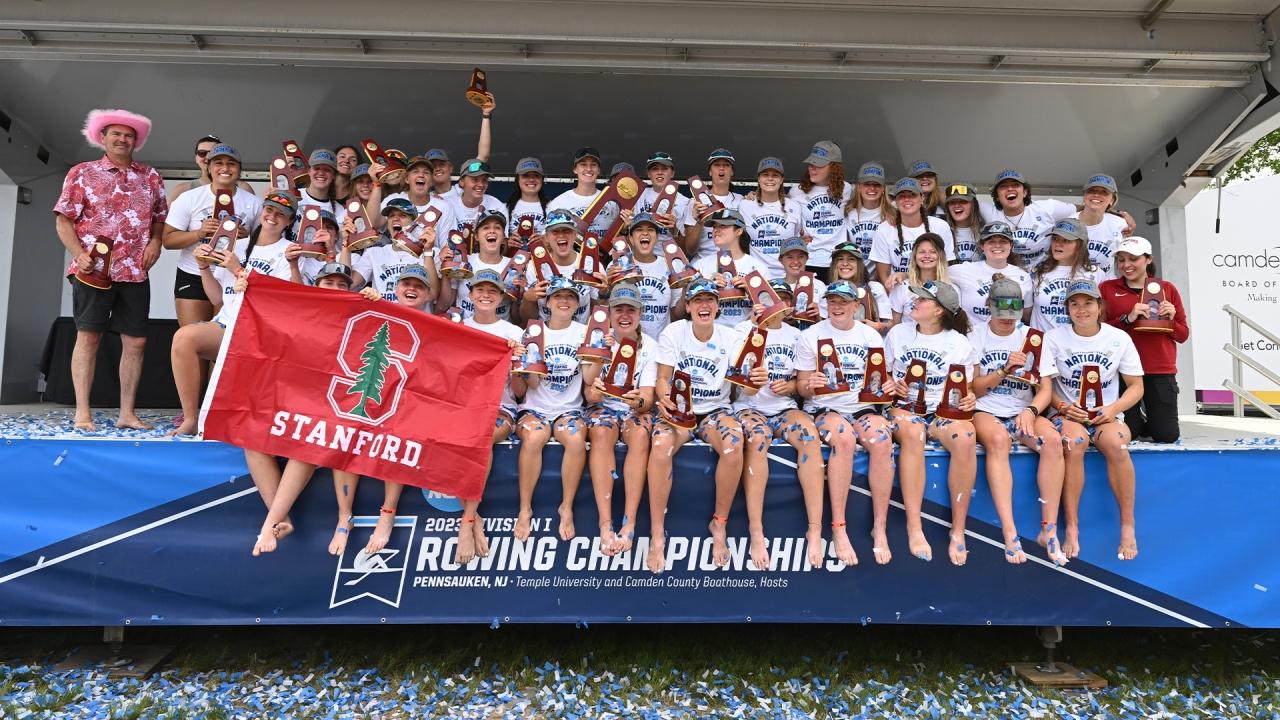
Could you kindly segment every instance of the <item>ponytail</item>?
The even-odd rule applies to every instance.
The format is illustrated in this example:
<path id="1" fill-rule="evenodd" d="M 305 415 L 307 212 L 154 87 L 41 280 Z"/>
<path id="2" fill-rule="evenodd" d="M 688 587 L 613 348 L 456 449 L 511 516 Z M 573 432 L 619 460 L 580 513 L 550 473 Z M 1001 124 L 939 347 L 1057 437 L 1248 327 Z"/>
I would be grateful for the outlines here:
<path id="1" fill-rule="evenodd" d="M 964 335 L 968 335 L 971 330 L 971 324 L 967 314 L 963 308 L 959 308 L 953 313 L 947 312 L 943 312 L 940 317 L 941 326 L 946 330 L 953 330 Z"/>

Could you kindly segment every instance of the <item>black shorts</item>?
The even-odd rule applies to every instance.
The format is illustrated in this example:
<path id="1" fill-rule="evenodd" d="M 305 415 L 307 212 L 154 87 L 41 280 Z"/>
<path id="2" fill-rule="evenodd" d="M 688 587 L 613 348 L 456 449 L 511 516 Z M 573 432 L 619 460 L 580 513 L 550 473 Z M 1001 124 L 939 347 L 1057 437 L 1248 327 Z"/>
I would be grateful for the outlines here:
<path id="1" fill-rule="evenodd" d="M 174 288 L 174 298 L 210 302 L 208 297 L 203 287 L 201 275 L 188 273 L 180 269 L 176 269 Z"/>
<path id="2" fill-rule="evenodd" d="M 138 283 L 114 282 L 110 289 L 102 290 L 90 287 L 68 275 L 73 291 L 73 313 L 77 331 L 104 332 L 108 330 L 135 337 L 146 337 L 148 321 L 150 299 L 149 280 Z"/>

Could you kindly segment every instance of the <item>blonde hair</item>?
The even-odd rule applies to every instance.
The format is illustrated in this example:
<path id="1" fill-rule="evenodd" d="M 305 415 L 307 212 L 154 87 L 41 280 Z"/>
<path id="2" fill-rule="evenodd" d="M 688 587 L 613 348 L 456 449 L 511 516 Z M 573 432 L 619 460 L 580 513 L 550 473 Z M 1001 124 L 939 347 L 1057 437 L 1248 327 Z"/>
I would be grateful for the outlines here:
<path id="1" fill-rule="evenodd" d="M 936 250 L 938 258 L 935 272 L 937 281 L 950 283 L 945 256 L 945 250 L 941 237 L 931 233 L 926 233 L 917 238 L 912 247 L 910 260 L 907 273 L 909 285 L 920 285 L 924 280 L 921 276 L 920 269 L 916 262 L 917 250 L 922 242 L 932 245 Z"/>

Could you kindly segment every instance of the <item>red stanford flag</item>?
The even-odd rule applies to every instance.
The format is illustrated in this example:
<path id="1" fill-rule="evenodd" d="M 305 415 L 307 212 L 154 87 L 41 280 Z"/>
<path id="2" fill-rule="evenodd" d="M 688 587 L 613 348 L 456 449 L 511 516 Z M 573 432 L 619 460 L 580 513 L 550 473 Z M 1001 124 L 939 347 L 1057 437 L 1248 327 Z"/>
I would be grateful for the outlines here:
<path id="1" fill-rule="evenodd" d="M 504 340 L 388 301 L 368 301 L 353 293 L 309 287 L 253 273 L 229 339 L 224 344 L 200 419 L 205 438 L 371 477 L 426 488 L 465 499 L 480 499 L 485 483 L 493 428 L 512 359 Z"/>

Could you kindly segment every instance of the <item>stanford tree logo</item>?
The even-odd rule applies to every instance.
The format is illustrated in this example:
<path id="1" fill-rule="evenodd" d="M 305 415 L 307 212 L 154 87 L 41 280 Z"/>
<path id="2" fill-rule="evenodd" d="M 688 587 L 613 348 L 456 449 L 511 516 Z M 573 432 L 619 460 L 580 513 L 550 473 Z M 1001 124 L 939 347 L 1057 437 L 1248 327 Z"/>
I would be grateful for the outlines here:
<path id="1" fill-rule="evenodd" d="M 360 358 L 363 364 L 358 371 L 358 376 L 354 384 L 348 389 L 347 394 L 360 394 L 359 402 L 349 412 L 364 417 L 368 417 L 365 407 L 367 402 L 382 403 L 381 392 L 385 379 L 385 371 L 389 364 L 389 325 L 384 322 L 366 346 L 365 351 Z"/>
<path id="2" fill-rule="evenodd" d="M 417 331 L 406 321 L 373 311 L 366 311 L 349 319 L 336 359 L 342 374 L 333 376 L 327 396 L 331 409 L 339 417 L 369 425 L 379 426 L 395 413 L 407 378 L 406 364 L 413 361 L 419 346 Z"/>

